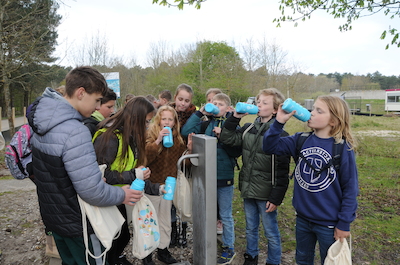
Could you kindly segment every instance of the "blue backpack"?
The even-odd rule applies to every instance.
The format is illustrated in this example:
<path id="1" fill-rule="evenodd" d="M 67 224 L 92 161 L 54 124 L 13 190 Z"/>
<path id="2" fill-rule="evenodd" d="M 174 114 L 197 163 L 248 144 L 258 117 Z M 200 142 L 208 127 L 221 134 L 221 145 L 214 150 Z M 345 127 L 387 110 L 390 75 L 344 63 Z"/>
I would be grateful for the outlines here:
<path id="1" fill-rule="evenodd" d="M 5 161 L 8 168 L 13 177 L 17 179 L 24 179 L 32 175 L 27 171 L 28 164 L 32 163 L 32 151 L 30 143 L 30 139 L 32 135 L 32 131 L 31 127 L 27 124 L 25 124 L 15 133 L 11 140 L 9 145 L 7 145 L 5 155 Z"/>

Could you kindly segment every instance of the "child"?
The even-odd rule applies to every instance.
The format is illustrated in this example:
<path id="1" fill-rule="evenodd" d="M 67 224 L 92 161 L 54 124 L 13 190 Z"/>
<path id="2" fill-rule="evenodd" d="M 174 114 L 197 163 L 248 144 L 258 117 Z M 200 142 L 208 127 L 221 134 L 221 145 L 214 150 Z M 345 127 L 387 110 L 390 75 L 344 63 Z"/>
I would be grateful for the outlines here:
<path id="1" fill-rule="evenodd" d="M 152 172 L 150 180 L 154 183 L 164 184 L 168 176 L 177 177 L 177 171 L 176 163 L 182 155 L 186 148 L 184 141 L 180 134 L 180 127 L 176 111 L 170 106 L 162 106 L 159 109 L 152 122 L 148 131 L 148 135 L 146 143 L 147 165 Z M 156 210 L 160 227 L 160 243 L 157 254 L 159 260 L 167 264 L 172 264 L 177 262 L 171 255 L 167 248 L 169 246 L 171 237 L 171 214 L 172 200 L 165 200 L 160 196 L 153 196 L 149 195 L 148 197 L 152 202 Z M 173 135 L 173 146 L 169 148 L 163 147 L 163 136 L 168 135 L 169 131 L 163 127 L 170 127 Z M 143 265 L 151 264 L 151 254 Z M 191 151 L 191 142 L 189 136 L 188 150 Z M 176 224 L 174 228 L 176 229 Z"/>
<path id="2" fill-rule="evenodd" d="M 294 185 L 293 205 L 296 211 L 296 264 L 313 264 L 316 241 L 319 243 L 321 262 L 323 264 L 330 246 L 337 240 L 342 240 L 350 236 L 350 224 L 355 218 L 357 206 L 358 184 L 358 176 L 355 159 L 354 150 L 356 144 L 350 129 L 350 113 L 347 103 L 339 97 L 329 96 L 319 96 L 315 102 L 308 125 L 313 132 L 304 142 L 302 147 L 295 146 L 301 133 L 286 137 L 279 137 L 284 125 L 295 112 L 285 113 L 280 106 L 277 115 L 276 120 L 264 136 L 263 149 L 266 153 L 272 153 L 280 155 L 290 155 L 297 159 L 294 175 L 295 180 Z M 339 144 L 344 139 L 344 146 L 340 160 L 340 168 L 336 169 L 332 164 L 325 170 L 317 171 L 332 161 L 332 155 L 335 144 Z"/>
<path id="3" fill-rule="evenodd" d="M 86 118 L 83 120 L 83 124 L 88 127 L 89 131 L 90 131 L 92 136 L 93 136 L 97 129 L 97 125 L 102 121 L 105 119 L 110 117 L 114 111 L 115 104 L 117 97 L 116 93 L 111 89 L 108 89 L 106 94 L 101 100 L 100 110 L 94 112 L 90 117 Z"/>
<path id="4" fill-rule="evenodd" d="M 156 110 L 158 109 L 160 105 L 159 102 L 153 95 L 149 94 L 145 96 L 146 99 L 153 104 L 153 105 Z"/>
<path id="5" fill-rule="evenodd" d="M 222 90 L 218 88 L 211 88 L 206 91 L 206 95 L 205 93 L 207 103 L 212 103 L 212 101 L 213 97 L 217 94 L 222 93 Z M 223 232 L 223 225 L 221 219 L 220 221 L 219 208 L 217 204 L 217 234 L 221 235 Z M 204 116 L 203 115 L 202 120 L 206 121 L 210 118 L 206 116 Z"/>
<path id="6" fill-rule="evenodd" d="M 163 90 L 163 91 L 159 93 L 158 97 L 159 99 L 158 101 L 160 106 L 168 105 L 169 103 L 172 99 L 172 95 L 170 91 L 168 90 Z"/>
<path id="7" fill-rule="evenodd" d="M 259 108 L 258 117 L 254 123 L 247 123 L 241 129 L 236 129 L 240 122 L 241 118 L 248 114 L 240 114 L 235 111 L 233 116 L 229 117 L 225 123 L 221 134 L 220 141 L 226 145 L 239 146 L 243 149 L 242 159 L 243 163 L 242 168 L 239 174 L 239 189 L 244 202 L 244 207 L 246 222 L 246 239 L 247 243 L 244 264 L 249 265 L 258 265 L 259 243 L 259 226 L 261 218 L 264 230 L 264 234 L 268 241 L 268 256 L 266 260 L 266 264 L 280 264 L 281 258 L 281 241 L 277 218 L 277 207 L 281 204 L 287 190 L 289 181 L 288 177 L 290 156 L 280 156 L 268 155 L 263 152 L 262 147 L 263 135 L 274 121 L 279 105 L 284 102 L 284 97 L 276 88 L 262 89 L 256 97 L 258 110 Z M 287 132 L 283 131 L 281 136 L 288 136 Z"/>
<path id="8" fill-rule="evenodd" d="M 174 102 L 170 104 L 175 110 L 177 112 L 180 126 L 181 129 L 188 119 L 196 110 L 196 106 L 192 104 L 192 99 L 194 93 L 192 87 L 186 84 L 180 84 L 177 88 L 174 97 Z M 174 233 L 177 229 L 177 225 L 176 210 L 174 206 L 172 206 L 171 213 L 171 222 L 172 230 L 170 247 L 178 246 L 187 247 L 187 242 L 186 235 L 187 223 L 185 222 L 182 223 L 182 228 L 178 233 Z M 184 137 L 184 140 L 187 141 L 187 137 Z"/>
<path id="9" fill-rule="evenodd" d="M 107 165 L 104 176 L 107 183 L 112 185 L 125 184 L 130 184 L 137 178 L 146 180 L 145 189 L 146 193 L 160 195 L 160 185 L 151 183 L 148 179 L 151 171 L 148 169 L 144 171 L 142 170 L 146 164 L 146 154 L 145 149 L 146 129 L 154 114 L 154 107 L 148 100 L 143 97 L 134 97 L 118 112 L 107 120 L 102 121 L 99 125 L 100 129 L 95 134 L 93 138 L 98 163 Z M 126 221 L 123 225 L 120 236 L 113 241 L 112 247 L 107 255 L 107 259 L 110 264 L 130 264 L 122 254 L 130 239 L 130 232 Z M 126 219 L 126 209 L 124 205 L 119 205 L 118 208 Z"/>
<path id="10" fill-rule="evenodd" d="M 100 172 L 89 131 L 82 123 L 83 117 L 89 117 L 94 111 L 99 109 L 101 99 L 105 94 L 108 88 L 104 78 L 96 69 L 89 67 L 79 67 L 70 71 L 66 77 L 66 93 L 64 97 L 50 88 L 46 89 L 44 95 L 36 100 L 28 116 L 29 123 L 35 133 L 31 138 L 33 161 L 33 169 L 42 219 L 48 231 L 52 231 L 63 264 L 86 264 L 85 244 L 83 238 L 82 217 L 77 197 L 78 194 L 83 200 L 95 206 L 107 206 L 118 205 L 122 203 L 132 205 L 141 199 L 141 191 L 130 190 L 129 186 L 119 187 L 113 187 L 102 180 Z M 90 234 L 89 247 L 96 253 L 101 253 L 101 245 L 95 234 Z M 89 257 L 91 264 L 95 261 Z"/>
<path id="11" fill-rule="evenodd" d="M 206 95 L 206 99 L 207 103 L 211 103 L 213 98 L 216 94 L 222 93 L 221 89 L 217 88 L 211 88 L 207 90 Z"/>
<path id="12" fill-rule="evenodd" d="M 181 128 L 183 127 L 188 119 L 196 110 L 196 106 L 192 104 L 193 92 L 193 90 L 189 85 L 185 84 L 180 84 L 177 88 L 177 89 L 174 96 L 174 103 L 171 103 L 171 105 L 176 111 L 178 115 L 179 121 Z"/>
<path id="13" fill-rule="evenodd" d="M 218 142 L 217 147 L 217 198 L 219 209 L 220 217 L 223 224 L 223 232 L 222 236 L 223 250 L 221 256 L 218 260 L 218 264 L 227 264 L 231 263 L 235 256 L 234 247 L 235 236 L 234 233 L 234 225 L 232 213 L 232 206 L 234 183 L 234 173 L 235 159 L 229 155 L 232 149 Z M 232 114 L 226 110 L 230 109 L 231 101 L 228 95 L 221 93 L 214 96 L 212 103 L 219 108 L 219 114 L 212 116 L 209 121 L 201 121 L 202 115 L 211 115 L 204 110 L 204 106 L 198 111 L 192 115 L 182 129 L 182 135 L 184 136 L 190 133 L 202 133 L 219 138 L 224 121 Z M 209 123 L 206 128 L 202 129 L 204 123 Z"/>

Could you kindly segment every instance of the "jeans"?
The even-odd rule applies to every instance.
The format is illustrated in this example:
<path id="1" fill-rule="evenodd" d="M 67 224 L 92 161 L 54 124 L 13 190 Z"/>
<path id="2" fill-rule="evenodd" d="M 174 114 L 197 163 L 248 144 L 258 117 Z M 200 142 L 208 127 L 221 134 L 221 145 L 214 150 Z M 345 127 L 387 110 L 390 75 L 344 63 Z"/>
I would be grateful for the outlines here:
<path id="1" fill-rule="evenodd" d="M 296 260 L 297 264 L 302 265 L 314 265 L 315 247 L 317 240 L 319 245 L 321 260 L 321 264 L 323 264 L 327 254 L 329 247 L 335 242 L 334 235 L 334 228 L 331 228 L 313 223 L 302 218 L 297 215 L 296 222 Z"/>
<path id="2" fill-rule="evenodd" d="M 224 247 L 234 248 L 235 235 L 234 232 L 234 224 L 232 212 L 232 208 L 233 194 L 234 187 L 232 184 L 231 186 L 219 187 L 217 189 L 217 200 L 219 208 L 220 217 L 223 224 L 222 245 Z"/>
<path id="3" fill-rule="evenodd" d="M 246 220 L 246 238 L 247 242 L 246 253 L 252 256 L 253 258 L 259 254 L 259 247 L 258 249 L 259 241 L 259 233 L 258 235 L 260 220 L 260 215 L 262 222 L 265 236 L 268 241 L 268 256 L 266 262 L 270 264 L 280 264 L 282 251 L 281 248 L 281 241 L 280 234 L 278 226 L 277 217 L 277 211 L 269 212 L 270 213 L 265 212 L 266 208 L 266 201 L 262 200 L 250 199 L 244 199 L 244 208 Z"/>

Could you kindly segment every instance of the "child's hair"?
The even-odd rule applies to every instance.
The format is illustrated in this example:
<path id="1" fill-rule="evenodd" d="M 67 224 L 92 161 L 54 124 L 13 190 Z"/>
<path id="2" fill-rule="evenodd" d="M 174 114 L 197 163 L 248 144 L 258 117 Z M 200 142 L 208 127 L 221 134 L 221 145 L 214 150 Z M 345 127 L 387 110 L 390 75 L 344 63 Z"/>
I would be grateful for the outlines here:
<path id="1" fill-rule="evenodd" d="M 172 129 L 172 131 L 174 138 L 176 137 L 178 141 L 182 144 L 184 144 L 183 138 L 181 137 L 180 130 L 180 125 L 177 113 L 173 107 L 166 105 L 164 105 L 159 108 L 152 122 L 149 127 L 147 139 L 147 142 L 153 142 L 158 138 L 159 132 L 160 132 L 162 128 L 160 126 L 161 118 L 161 114 L 166 111 L 170 111 L 173 114 L 174 118 L 174 125 Z M 158 152 L 161 153 L 161 152 L 163 148 L 162 142 L 159 146 Z"/>
<path id="2" fill-rule="evenodd" d="M 62 85 L 58 87 L 54 90 L 56 91 L 62 95 L 64 96 L 65 94 L 65 85 Z"/>
<path id="3" fill-rule="evenodd" d="M 350 124 L 350 109 L 346 101 L 345 101 L 339 97 L 334 96 L 324 95 L 325 96 L 320 96 L 315 100 L 320 100 L 324 102 L 328 106 L 334 125 L 330 131 L 330 135 L 336 139 L 334 140 L 338 143 L 344 138 L 348 143 L 350 145 L 351 149 L 355 149 L 357 147 L 357 143 L 355 139 L 352 135 Z"/>
<path id="4" fill-rule="evenodd" d="M 117 99 L 117 95 L 116 94 L 112 89 L 108 89 L 106 93 L 101 100 L 101 105 L 102 105 L 112 100 L 116 100 Z"/>
<path id="5" fill-rule="evenodd" d="M 152 103 L 155 101 L 157 101 L 157 100 L 153 95 L 149 94 L 145 96 L 146 99 Z"/>
<path id="6" fill-rule="evenodd" d="M 212 101 L 213 100 L 219 100 L 224 101 L 227 105 L 228 106 L 232 105 L 231 104 L 231 100 L 230 98 L 227 94 L 221 93 L 217 94 L 213 97 Z"/>
<path id="7" fill-rule="evenodd" d="M 108 86 L 104 77 L 99 71 L 89 66 L 81 66 L 83 67 L 78 67 L 70 71 L 66 76 L 65 94 L 69 97 L 72 97 L 77 88 L 83 87 L 88 94 L 99 93 L 104 96 L 108 90 Z"/>
<path id="8" fill-rule="evenodd" d="M 211 88 L 207 90 L 206 95 L 206 99 L 208 95 L 212 93 L 217 94 L 223 93 L 222 92 L 222 90 L 218 88 Z"/>
<path id="9" fill-rule="evenodd" d="M 165 90 L 159 93 L 159 97 L 167 100 L 170 101 L 172 100 L 172 95 L 170 91 L 169 90 Z"/>
<path id="10" fill-rule="evenodd" d="M 274 88 L 270 88 L 266 89 L 261 89 L 256 97 L 257 102 L 258 100 L 261 95 L 268 96 L 273 96 L 273 104 L 274 110 L 278 110 L 279 109 L 279 105 L 283 103 L 285 101 L 285 97 L 283 95 L 278 89 Z"/>
<path id="11" fill-rule="evenodd" d="M 149 102 L 146 98 L 140 96 L 130 99 L 123 108 L 114 115 L 104 121 L 100 122 L 99 127 L 102 128 L 109 124 L 109 127 L 103 134 L 100 144 L 101 148 L 96 150 L 96 154 L 102 164 L 102 159 L 108 147 L 107 144 L 113 135 L 115 130 L 119 130 L 122 134 L 122 152 L 121 157 L 126 157 L 128 153 L 128 146 L 130 145 L 138 161 L 137 165 L 145 165 L 146 163 L 145 147 L 146 137 L 146 116 L 150 113 L 155 111 L 153 104 Z"/>
<path id="12" fill-rule="evenodd" d="M 126 103 L 130 100 L 135 97 L 133 94 L 127 94 L 125 97 L 125 103 Z"/>
<path id="13" fill-rule="evenodd" d="M 187 91 L 192 97 L 194 93 L 192 87 L 184 83 L 182 84 L 181 84 L 177 87 L 174 97 L 175 100 L 177 96 L 180 91 L 183 90 Z"/>

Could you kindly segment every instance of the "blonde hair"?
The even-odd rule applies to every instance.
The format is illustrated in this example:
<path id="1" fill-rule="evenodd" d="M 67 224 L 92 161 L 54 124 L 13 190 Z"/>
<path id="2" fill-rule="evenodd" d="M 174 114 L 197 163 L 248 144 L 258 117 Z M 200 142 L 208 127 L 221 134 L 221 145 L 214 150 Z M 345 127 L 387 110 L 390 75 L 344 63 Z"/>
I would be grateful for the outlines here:
<path id="1" fill-rule="evenodd" d="M 231 100 L 229 96 L 227 94 L 223 93 L 218 93 L 220 94 L 216 94 L 213 98 L 212 100 L 219 100 L 224 101 L 227 105 L 228 106 L 232 105 L 231 104 Z"/>
<path id="2" fill-rule="evenodd" d="M 166 105 L 164 105 L 159 108 L 155 116 L 154 117 L 152 122 L 149 127 L 147 136 L 146 143 L 151 143 L 157 140 L 159 133 L 162 129 L 160 125 L 162 112 L 166 111 L 170 111 L 173 114 L 174 118 L 174 125 L 172 128 L 173 138 L 176 138 L 180 144 L 184 144 L 183 138 L 181 137 L 180 130 L 180 125 L 177 113 L 173 107 Z M 163 149 L 163 145 L 161 143 L 159 146 L 158 153 L 161 153 Z"/>
<path id="3" fill-rule="evenodd" d="M 268 96 L 273 96 L 273 104 L 274 110 L 278 110 L 279 109 L 279 105 L 283 103 L 285 101 L 285 97 L 283 95 L 278 89 L 274 88 L 270 88 L 266 89 L 261 89 L 256 97 L 257 102 L 258 100 L 261 95 Z"/>
<path id="4" fill-rule="evenodd" d="M 326 95 L 324 96 L 320 96 L 315 100 L 321 100 L 327 105 L 331 115 L 331 118 L 334 124 L 329 134 L 335 139 L 336 143 L 339 143 L 343 139 L 348 143 L 351 149 L 355 149 L 357 146 L 357 141 L 353 136 L 351 131 L 350 122 L 350 109 L 346 101 L 345 101 L 339 97 Z"/>

